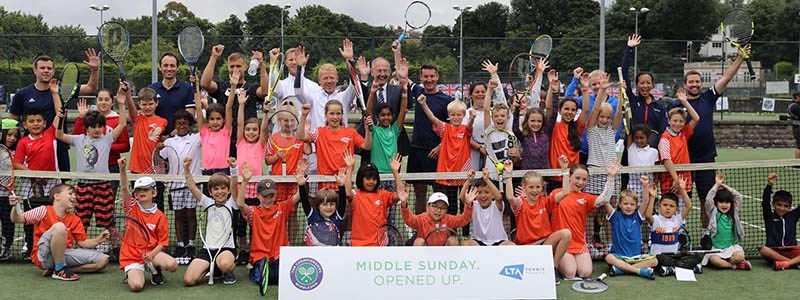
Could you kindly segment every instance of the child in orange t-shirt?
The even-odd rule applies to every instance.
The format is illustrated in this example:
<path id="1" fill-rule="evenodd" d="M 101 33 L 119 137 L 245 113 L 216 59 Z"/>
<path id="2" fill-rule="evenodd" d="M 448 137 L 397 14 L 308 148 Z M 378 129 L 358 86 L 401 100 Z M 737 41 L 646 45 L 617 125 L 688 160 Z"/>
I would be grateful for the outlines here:
<path id="1" fill-rule="evenodd" d="M 560 158 L 559 160 L 563 174 L 562 180 L 568 180 L 567 188 L 556 189 L 550 194 L 558 204 L 552 216 L 553 229 L 569 229 L 571 233 L 571 239 L 566 253 L 559 263 L 558 269 L 565 278 L 570 279 L 577 277 L 585 278 L 591 276 L 592 270 L 592 262 L 585 239 L 586 221 L 587 215 L 596 208 L 601 206 L 609 201 L 614 187 L 615 176 L 619 170 L 619 165 L 615 163 L 606 166 L 608 178 L 601 195 L 594 195 L 582 192 L 588 181 L 588 170 L 586 166 L 581 164 L 573 165 L 567 173 L 567 160 Z"/>
<path id="2" fill-rule="evenodd" d="M 356 176 L 356 190 L 352 190 L 352 180 L 345 180 L 344 185 L 347 197 L 351 199 L 352 213 L 351 246 L 379 246 L 378 232 L 380 227 L 386 223 L 387 217 L 387 210 L 399 200 L 399 194 L 378 188 L 380 181 L 379 171 L 375 165 L 368 163 L 360 167 Z M 405 190 L 405 186 L 400 178 L 399 171 L 401 164 L 400 156 L 395 156 L 390 163 L 397 191 Z M 347 167 L 346 169 L 345 178 L 351 179 L 355 161 L 352 152 L 344 152 L 344 159 Z"/>
<path id="3" fill-rule="evenodd" d="M 248 206 L 244 201 L 248 183 L 253 175 L 246 162 L 242 164 L 242 179 L 236 201 L 242 215 L 251 226 L 251 242 L 249 263 L 254 267 L 250 270 L 249 277 L 252 282 L 259 283 L 263 280 L 268 280 L 268 284 L 273 285 L 278 284 L 280 247 L 288 245 L 287 225 L 288 220 L 294 211 L 300 199 L 299 193 L 295 193 L 290 200 L 286 199 L 276 199 L 277 190 L 275 181 L 268 179 L 261 180 L 256 187 L 258 197 L 260 204 L 256 206 Z M 262 268 L 269 268 L 269 278 L 260 278 Z M 300 186 L 305 184 L 305 176 L 295 176 Z"/>
<path id="4" fill-rule="evenodd" d="M 128 100 L 129 115 L 133 128 L 133 142 L 131 145 L 130 160 L 131 160 L 129 168 L 132 173 L 141 174 L 152 173 L 152 154 L 158 145 L 162 140 L 162 136 L 166 135 L 167 120 L 155 114 L 159 104 L 156 91 L 150 88 L 142 88 L 138 94 L 138 104 L 139 108 L 138 112 L 132 100 Z M 163 195 L 165 187 L 162 182 L 158 182 L 156 186 L 156 194 L 154 201 L 160 209 L 164 209 L 164 199 Z"/>
<path id="5" fill-rule="evenodd" d="M 177 269 L 177 260 L 161 250 L 168 247 L 169 237 L 169 230 L 166 216 L 153 202 L 156 195 L 156 183 L 151 177 L 141 177 L 135 181 L 134 186 L 133 197 L 129 188 L 125 157 L 117 161 L 120 168 L 120 184 L 122 192 L 123 210 L 125 215 L 138 221 L 147 228 L 148 235 L 153 237 L 148 245 L 148 252 L 142 257 L 137 257 L 132 245 L 122 244 L 119 257 L 120 269 L 125 270 L 126 280 L 130 290 L 134 292 L 142 291 L 145 282 L 144 273 L 146 264 L 152 263 L 156 270 L 151 279 L 152 285 L 162 285 L 167 281 L 161 271 L 162 269 L 174 273 Z"/>
<path id="6" fill-rule="evenodd" d="M 668 128 L 662 133 L 658 148 L 661 162 L 666 167 L 667 172 L 661 173 L 661 188 L 662 192 L 670 191 L 674 193 L 678 191 L 678 182 L 683 181 L 685 185 L 687 194 L 691 192 L 692 181 L 691 172 L 687 171 L 676 172 L 674 164 L 689 164 L 690 160 L 688 146 L 688 142 L 694 133 L 694 129 L 699 122 L 700 116 L 688 101 L 686 94 L 683 88 L 676 90 L 676 96 L 686 110 L 685 112 L 682 107 L 673 108 L 668 113 Z M 682 210 L 685 205 L 683 199 L 679 198 L 679 209 Z M 687 124 L 687 113 L 691 119 Z"/>
<path id="7" fill-rule="evenodd" d="M 401 214 L 406 224 L 413 229 L 417 231 L 417 238 L 413 241 L 413 246 L 425 246 L 428 234 L 439 228 L 450 228 L 454 229 L 463 227 L 471 221 L 473 209 L 472 205 L 478 194 L 477 187 L 472 187 L 461 200 L 464 204 L 465 208 L 462 214 L 458 215 L 452 215 L 446 212 L 449 205 L 448 197 L 445 194 L 438 192 L 433 193 L 428 199 L 425 213 L 414 215 L 410 210 L 407 202 L 408 192 L 403 189 L 398 189 L 398 193 L 401 209 Z M 459 245 L 459 239 L 457 235 L 450 235 L 446 241 L 446 246 L 455 246 Z"/>
<path id="8" fill-rule="evenodd" d="M 553 126 L 550 141 L 549 158 L 551 167 L 555 169 L 560 167 L 559 159 L 563 154 L 568 158 L 569 168 L 579 163 L 580 159 L 581 139 L 588 117 L 588 113 L 591 109 L 589 95 L 590 91 L 589 82 L 589 73 L 583 73 L 580 80 L 582 87 L 582 99 L 580 114 L 576 116 L 579 106 L 577 100 L 569 97 L 561 100 L 558 105 L 558 112 L 561 117 L 560 121 L 556 122 Z M 562 179 L 559 177 L 553 177 L 549 179 L 555 183 Z M 548 192 L 557 187 L 556 183 L 549 186 Z M 553 75 L 557 77 L 557 72 Z"/>
<path id="9" fill-rule="evenodd" d="M 472 135 L 472 127 L 477 114 L 471 110 L 469 120 L 466 125 L 461 125 L 466 112 L 466 105 L 460 101 L 452 101 L 447 106 L 448 118 L 449 124 L 438 119 L 430 109 L 427 104 L 425 95 L 419 95 L 417 100 L 428 118 L 431 121 L 434 132 L 441 137 L 441 141 L 436 172 L 464 172 L 470 169 L 471 163 L 470 142 Z M 465 180 L 436 180 L 435 190 L 444 193 L 453 199 L 457 199 L 457 187 L 462 185 Z M 458 208 L 458 204 L 456 200 L 449 204 L 447 213 L 453 215 L 457 214 Z"/>
<path id="10" fill-rule="evenodd" d="M 355 129 L 341 125 L 344 111 L 341 103 L 337 100 L 329 100 L 325 106 L 325 110 L 326 126 L 320 127 L 307 133 L 305 130 L 307 121 L 311 108 L 311 104 L 304 104 L 302 107 L 302 112 L 297 133 L 297 139 L 303 141 L 316 145 L 317 161 L 317 171 L 319 175 L 336 175 L 339 169 L 346 167 L 341 159 L 345 152 L 353 152 L 356 147 L 362 150 L 370 150 L 372 142 L 372 135 L 369 128 L 373 125 L 371 117 L 367 116 L 364 120 L 366 137 L 362 137 Z M 324 182 L 318 184 L 318 189 L 327 187 L 338 191 L 338 185 L 334 182 Z M 316 194 L 315 190 L 310 191 L 312 196 Z"/>
<path id="11" fill-rule="evenodd" d="M 561 260 L 568 248 L 572 235 L 569 229 L 564 228 L 554 231 L 550 221 L 550 214 L 555 210 L 558 203 L 554 197 L 544 193 L 544 181 L 541 175 L 534 171 L 526 172 L 522 178 L 521 194 L 519 192 L 515 196 L 511 173 L 513 169 L 513 163 L 508 159 L 504 165 L 505 193 L 517 221 L 515 243 L 519 245 L 552 245 L 554 265 L 556 269 L 556 283 L 560 282 L 558 267 Z M 567 156 L 562 155 L 559 160 L 564 165 L 568 164 Z M 562 180 L 562 189 L 568 190 L 568 180 Z"/>

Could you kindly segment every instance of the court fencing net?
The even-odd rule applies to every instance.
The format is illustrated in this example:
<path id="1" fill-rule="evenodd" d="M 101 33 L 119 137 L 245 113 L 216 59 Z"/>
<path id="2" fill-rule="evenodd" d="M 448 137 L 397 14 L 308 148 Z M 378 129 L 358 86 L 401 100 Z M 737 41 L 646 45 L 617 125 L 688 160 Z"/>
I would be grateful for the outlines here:
<path id="1" fill-rule="evenodd" d="M 765 229 L 762 211 L 762 195 L 767 182 L 766 178 L 771 172 L 779 175 L 772 191 L 785 190 L 794 195 L 800 194 L 800 160 L 768 160 L 762 161 L 728 162 L 680 165 L 676 166 L 677 171 L 708 172 L 712 174 L 712 186 L 714 172 L 724 173 L 724 183 L 743 195 L 740 211 L 740 219 L 745 231 L 744 239 L 740 243 L 749 257 L 758 256 L 758 251 L 765 241 Z M 450 179 L 466 179 L 466 172 L 454 173 L 400 173 L 409 193 L 409 204 L 412 212 L 424 212 L 426 198 L 443 187 L 433 184 L 435 180 Z M 593 258 L 600 259 L 607 253 L 611 243 L 611 229 L 604 212 L 598 208 L 588 215 L 585 238 Z M 3 238 L 4 245 L 11 251 L 7 261 L 21 262 L 26 249 L 31 247 L 26 242 L 23 226 L 19 224 L 10 225 L 7 195 L 0 200 L 4 202 L 2 206 Z M 58 178 L 69 184 L 74 184 L 79 180 L 93 180 L 118 182 L 118 174 L 93 174 L 66 172 L 17 171 L 15 180 Z M 702 233 L 701 210 L 704 199 L 698 199 L 698 188 L 694 186 L 691 193 L 693 209 L 684 223 L 689 240 L 684 247 L 699 250 Z M 304 233 L 307 223 L 299 203 L 287 225 L 289 244 L 293 246 L 304 246 Z M 617 183 L 626 176 L 637 181 L 640 173 L 652 173 L 656 179 L 665 171 L 663 166 L 647 167 L 623 167 L 617 176 Z M 387 222 L 398 228 L 403 240 L 410 240 L 416 233 L 405 225 L 400 214 L 399 206 L 395 205 L 388 212 Z M 172 253 L 176 245 L 175 210 L 170 209 L 170 199 L 165 195 L 164 206 L 158 205 L 168 218 L 170 246 L 168 252 Z M 130 183 L 142 176 L 150 176 L 166 185 L 168 192 L 172 182 L 186 182 L 182 176 L 129 174 Z M 348 206 L 342 231 L 342 246 L 350 245 L 349 232 L 351 225 L 352 206 Z M 642 253 L 649 251 L 649 226 L 644 222 L 642 232 Z M 95 237 L 105 229 L 96 225 L 96 219 L 92 219 L 91 224 L 86 230 L 89 238 Z M 506 214 L 504 221 L 505 230 L 513 236 L 515 225 L 511 214 Z M 309 176 L 309 182 L 333 182 L 333 176 Z M 114 215 L 122 215 L 121 193 L 116 193 Z M 528 170 L 515 170 L 512 175 L 515 186 L 519 185 L 521 178 Z M 443 190 L 453 200 L 460 190 L 460 186 L 451 186 Z M 205 217 L 202 208 L 196 208 L 197 227 L 202 225 Z M 560 175 L 560 170 L 537 170 L 543 177 Z M 382 185 L 393 187 L 391 174 L 382 174 Z M 270 177 L 277 182 L 295 182 L 294 177 Z M 198 250 L 202 247 L 202 242 L 197 232 L 194 242 Z M 248 227 L 243 244 L 237 245 L 248 247 L 250 231 Z M 197 176 L 195 181 L 206 182 L 209 176 Z M 16 194 L 20 195 L 25 187 L 17 183 Z M 592 168 L 590 174 L 605 173 L 605 170 Z M 461 240 L 468 239 L 469 230 L 463 230 Z M 615 194 L 611 201 L 615 209 L 618 201 Z M 108 251 L 108 245 L 101 245 L 99 250 Z M 257 182 L 265 177 L 253 177 L 252 182 Z M 423 197 L 418 204 L 417 197 Z M 798 206 L 795 200 L 793 207 Z"/>

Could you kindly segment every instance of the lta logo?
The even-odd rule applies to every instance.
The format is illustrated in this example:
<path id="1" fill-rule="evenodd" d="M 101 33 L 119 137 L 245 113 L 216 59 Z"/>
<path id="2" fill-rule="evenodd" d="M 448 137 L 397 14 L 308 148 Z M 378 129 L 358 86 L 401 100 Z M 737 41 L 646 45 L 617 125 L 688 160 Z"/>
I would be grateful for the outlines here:
<path id="1" fill-rule="evenodd" d="M 524 271 L 524 264 L 520 264 L 516 265 L 508 265 L 503 267 L 500 272 L 499 275 L 508 277 L 513 278 L 518 280 L 522 280 L 522 278 Z"/>
<path id="2" fill-rule="evenodd" d="M 323 278 L 324 272 L 319 262 L 314 259 L 309 257 L 305 257 L 298 260 L 293 264 L 290 270 L 290 279 L 294 286 L 303 291 L 308 291 L 318 287 Z"/>

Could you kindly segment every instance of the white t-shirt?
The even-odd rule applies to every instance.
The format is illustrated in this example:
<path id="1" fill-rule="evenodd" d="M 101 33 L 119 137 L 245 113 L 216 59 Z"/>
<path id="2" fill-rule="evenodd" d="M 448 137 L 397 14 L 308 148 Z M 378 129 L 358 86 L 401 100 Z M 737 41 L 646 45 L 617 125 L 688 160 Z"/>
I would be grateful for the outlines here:
<path id="1" fill-rule="evenodd" d="M 238 208 L 233 198 L 229 197 L 228 201 L 223 205 L 230 209 L 232 214 L 236 214 L 239 213 Z M 204 209 L 210 206 L 215 204 L 215 201 L 211 198 L 205 195 L 204 195 L 200 202 L 200 206 Z M 225 244 L 222 248 L 235 248 L 234 240 L 232 236 Z M 206 229 L 201 227 L 201 231 L 204 235 L 206 233 Z M 231 230 L 233 229 L 233 224 L 230 224 Z M 232 220 L 235 215 L 232 215 L 231 221 Z"/>
<path id="2" fill-rule="evenodd" d="M 482 242 L 487 245 L 491 245 L 497 242 L 508 240 L 508 237 L 504 229 L 503 222 L 503 214 L 494 201 L 486 208 L 481 207 L 479 201 L 475 200 L 473 202 L 472 224 L 470 228 L 471 234 L 471 238 Z"/>
<path id="3" fill-rule="evenodd" d="M 667 218 L 660 215 L 653 215 L 653 224 L 651 224 L 651 245 L 650 254 L 653 255 L 659 254 L 665 252 L 677 252 L 679 249 L 678 233 L 683 221 L 680 213 L 676 212 L 671 218 Z"/>
<path id="4" fill-rule="evenodd" d="M 188 157 L 193 159 L 190 167 L 191 175 L 201 175 L 202 171 L 201 166 L 203 161 L 200 159 L 202 142 L 199 133 L 191 133 L 184 136 L 174 136 L 165 140 L 163 145 L 174 148 L 178 158 L 170 157 L 176 155 L 175 153 L 170 154 L 168 150 L 162 149 L 160 155 L 168 159 L 170 164 L 169 167 L 169 175 L 184 175 L 183 159 Z M 184 182 L 172 182 L 170 188 L 173 189 L 182 188 L 186 186 Z"/>

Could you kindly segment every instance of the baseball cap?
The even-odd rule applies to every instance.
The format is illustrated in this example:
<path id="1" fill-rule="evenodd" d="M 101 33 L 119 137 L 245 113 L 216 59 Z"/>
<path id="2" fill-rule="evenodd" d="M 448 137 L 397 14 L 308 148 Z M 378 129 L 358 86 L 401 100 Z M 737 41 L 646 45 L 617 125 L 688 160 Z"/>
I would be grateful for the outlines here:
<path id="1" fill-rule="evenodd" d="M 1 124 L 2 122 L 2 130 L 17 128 L 19 123 L 18 121 L 13 119 L 5 118 L 6 119 L 2 119 Z"/>
<path id="2" fill-rule="evenodd" d="M 257 190 L 260 196 L 265 196 L 265 197 L 271 194 L 275 194 L 277 193 L 276 186 L 275 182 L 273 180 L 269 179 L 263 179 L 265 180 L 261 180 L 257 186 Z"/>
<path id="3" fill-rule="evenodd" d="M 142 177 L 138 179 L 137 179 L 134 184 L 134 190 L 139 189 L 151 189 L 155 188 L 156 183 L 155 182 L 151 177 Z"/>
<path id="4" fill-rule="evenodd" d="M 427 202 L 429 204 L 435 203 L 435 202 L 439 201 L 443 201 L 447 204 L 449 205 L 448 197 L 444 194 L 440 192 L 434 192 L 429 198 Z"/>

